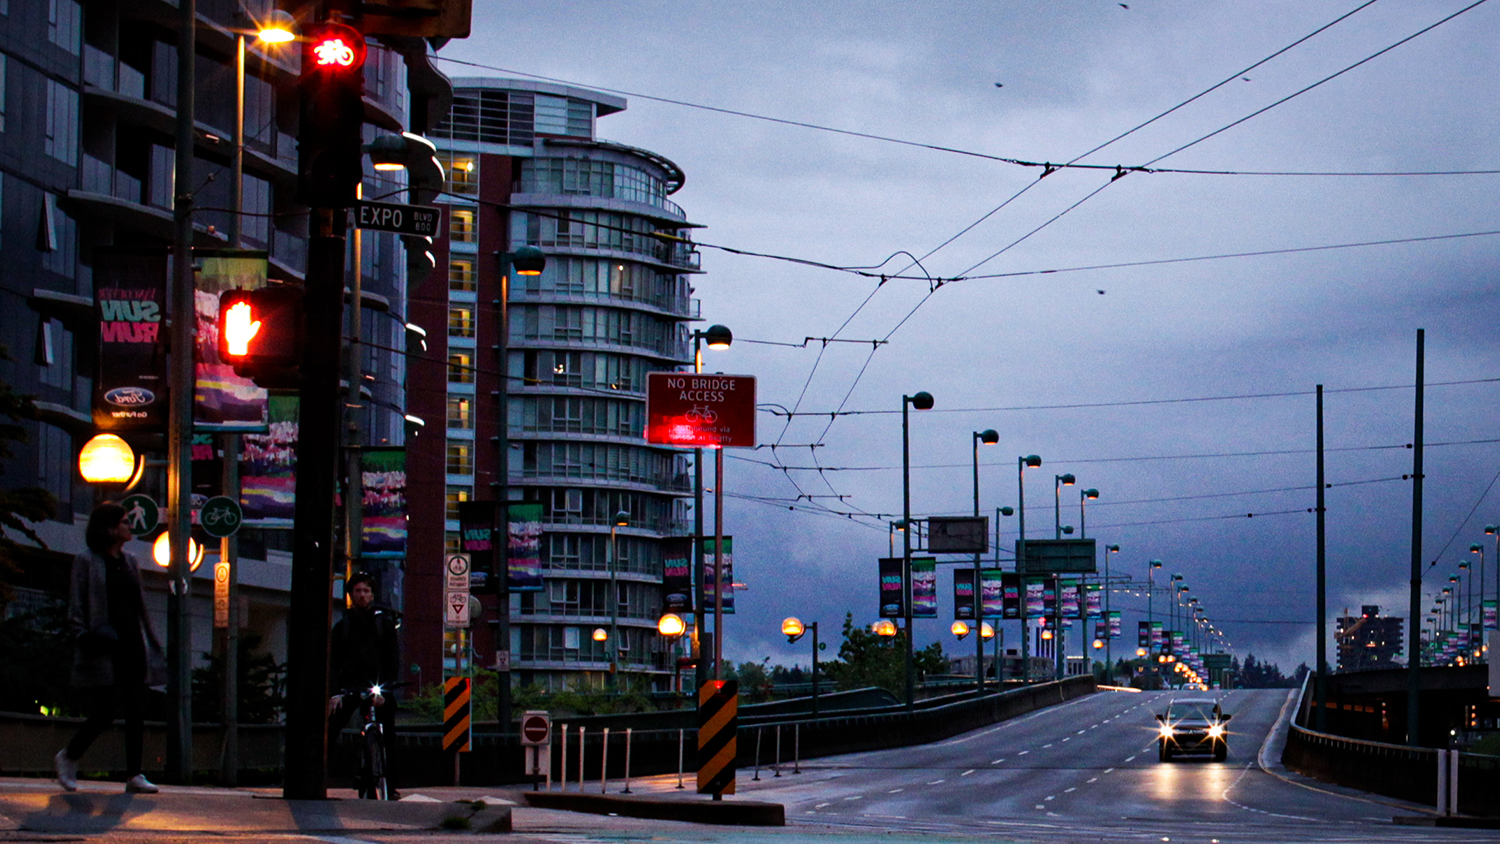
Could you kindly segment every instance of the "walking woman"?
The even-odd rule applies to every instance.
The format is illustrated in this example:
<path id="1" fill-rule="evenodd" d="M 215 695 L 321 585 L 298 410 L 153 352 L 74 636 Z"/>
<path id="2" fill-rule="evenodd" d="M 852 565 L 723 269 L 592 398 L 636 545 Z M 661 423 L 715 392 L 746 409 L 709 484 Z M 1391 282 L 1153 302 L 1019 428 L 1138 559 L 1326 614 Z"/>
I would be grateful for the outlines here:
<path id="1" fill-rule="evenodd" d="M 92 511 L 86 531 L 87 550 L 75 557 L 72 564 L 68 628 L 76 643 L 71 675 L 72 684 L 88 693 L 88 717 L 80 731 L 54 758 L 57 782 L 67 791 L 76 791 L 78 760 L 120 713 L 125 723 L 126 793 L 156 793 L 159 789 L 142 774 L 143 718 L 147 687 L 164 685 L 166 677 L 165 654 L 145 607 L 138 561 L 122 549 L 132 535 L 124 507 L 108 501 Z"/>

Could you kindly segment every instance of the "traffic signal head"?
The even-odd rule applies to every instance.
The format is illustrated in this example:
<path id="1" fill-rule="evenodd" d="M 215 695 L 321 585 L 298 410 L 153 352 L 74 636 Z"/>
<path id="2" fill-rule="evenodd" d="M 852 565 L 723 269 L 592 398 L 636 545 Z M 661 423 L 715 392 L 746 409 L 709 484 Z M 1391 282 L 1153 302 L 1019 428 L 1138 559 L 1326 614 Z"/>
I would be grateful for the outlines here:
<path id="1" fill-rule="evenodd" d="M 363 69 L 367 48 L 363 37 L 358 30 L 344 24 L 328 22 L 305 26 L 300 80 L 301 110 L 298 145 L 299 157 L 299 200 L 313 207 L 343 208 L 353 205 L 361 175 L 361 130 L 364 122 Z"/>
<path id="2" fill-rule="evenodd" d="M 263 388 L 286 389 L 296 387 L 301 356 L 302 314 L 302 288 L 289 286 L 278 286 L 251 290 L 229 290 L 220 295 L 218 324 L 218 345 L 220 360 L 232 366 L 237 374 L 250 378 Z"/>

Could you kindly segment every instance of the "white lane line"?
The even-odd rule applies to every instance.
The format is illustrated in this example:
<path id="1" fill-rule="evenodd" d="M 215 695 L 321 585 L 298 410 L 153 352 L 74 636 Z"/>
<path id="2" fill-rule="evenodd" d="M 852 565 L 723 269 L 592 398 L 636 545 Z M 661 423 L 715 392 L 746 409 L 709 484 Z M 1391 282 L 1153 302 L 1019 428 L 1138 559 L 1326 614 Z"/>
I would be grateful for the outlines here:
<path id="1" fill-rule="evenodd" d="M 1030 753 L 1032 751 L 1027 750 L 1023 750 L 1018 753 L 1018 755 L 1026 755 Z"/>
<path id="2" fill-rule="evenodd" d="M 1134 761 L 1137 757 L 1134 755 L 1131 756 L 1126 758 L 1124 761 L 1128 763 Z"/>
<path id="3" fill-rule="evenodd" d="M 934 785 L 941 784 L 947 780 L 943 779 L 939 779 L 939 780 L 928 782 L 927 785 Z"/>
<path id="4" fill-rule="evenodd" d="M 1049 748 L 1053 747 L 1053 743 L 1048 743 L 1044 745 L 1043 744 L 1043 749 Z"/>
<path id="5" fill-rule="evenodd" d="M 1001 764 L 1007 760 L 1003 757 L 992 761 L 990 764 L 995 765 Z"/>
<path id="6" fill-rule="evenodd" d="M 974 769 L 970 769 L 965 771 L 960 774 L 960 776 L 968 776 L 974 773 L 975 771 Z"/>
<path id="7" fill-rule="evenodd" d="M 1043 799 L 1046 801 L 1051 801 L 1055 799 L 1055 795 L 1050 795 L 1046 797 Z"/>
<path id="8" fill-rule="evenodd" d="M 833 804 L 826 802 L 815 805 L 815 809 L 822 809 Z"/>
<path id="9" fill-rule="evenodd" d="M 1077 790 L 1076 787 L 1070 787 L 1066 789 L 1065 788 L 1064 793 L 1069 793 L 1073 792 Z"/>
<path id="10" fill-rule="evenodd" d="M 1103 771 L 1103 774 L 1107 774 L 1111 773 L 1116 769 L 1112 767 Z"/>
<path id="11" fill-rule="evenodd" d="M 905 788 L 896 788 L 886 792 L 889 794 L 893 794 L 903 792 Z"/>
<path id="12" fill-rule="evenodd" d="M 1079 730 L 1074 734 L 1079 735 L 1083 735 L 1085 732 L 1085 730 Z"/>
<path id="13" fill-rule="evenodd" d="M 1086 784 L 1091 784 L 1097 782 L 1098 778 L 1099 777 L 1092 777 L 1086 781 Z"/>
<path id="14" fill-rule="evenodd" d="M 1045 805 L 1043 804 L 1036 804 L 1034 809 L 1041 810 L 1045 809 Z"/>
<path id="15" fill-rule="evenodd" d="M 847 801 L 851 801 L 863 799 L 863 795 L 856 795 L 843 798 Z"/>
<path id="16" fill-rule="evenodd" d="M 1070 741 L 1072 737 L 1070 735 L 1069 737 L 1065 737 L 1061 740 L 1064 742 Z"/>

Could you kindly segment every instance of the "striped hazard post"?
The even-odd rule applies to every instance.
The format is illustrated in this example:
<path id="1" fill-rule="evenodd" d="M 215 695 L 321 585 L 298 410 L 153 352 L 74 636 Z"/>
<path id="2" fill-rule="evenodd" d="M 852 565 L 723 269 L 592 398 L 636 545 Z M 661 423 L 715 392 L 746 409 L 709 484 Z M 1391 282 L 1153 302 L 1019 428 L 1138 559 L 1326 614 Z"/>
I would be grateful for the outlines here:
<path id="1" fill-rule="evenodd" d="M 699 689 L 699 708 L 697 793 L 718 796 L 735 793 L 737 742 L 737 680 L 710 680 Z"/>
<path id="2" fill-rule="evenodd" d="M 447 677 L 444 682 L 444 716 L 443 749 L 469 753 L 471 745 L 471 679 L 467 677 Z"/>

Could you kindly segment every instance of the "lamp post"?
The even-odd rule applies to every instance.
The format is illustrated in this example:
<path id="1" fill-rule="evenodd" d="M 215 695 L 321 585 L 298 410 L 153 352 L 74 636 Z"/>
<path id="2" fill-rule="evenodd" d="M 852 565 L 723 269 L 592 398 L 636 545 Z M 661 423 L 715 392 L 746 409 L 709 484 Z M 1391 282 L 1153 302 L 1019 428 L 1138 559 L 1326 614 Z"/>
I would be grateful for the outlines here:
<path id="1" fill-rule="evenodd" d="M 1485 621 L 1484 604 L 1486 592 L 1485 581 L 1485 549 L 1481 543 L 1472 543 L 1470 549 L 1470 553 L 1477 553 L 1479 557 L 1478 571 L 1479 575 L 1479 584 L 1477 596 L 1477 604 L 1480 616 L 1479 622 L 1481 639 L 1483 639 L 1485 628 Z M 1475 651 L 1484 656 L 1484 642 L 1476 643 Z"/>
<path id="2" fill-rule="evenodd" d="M 1460 605 L 1463 620 L 1461 629 L 1464 633 L 1463 639 L 1466 648 L 1473 644 L 1468 641 L 1470 631 L 1473 625 L 1473 608 L 1472 604 L 1473 592 L 1473 577 L 1468 561 L 1462 561 L 1458 566 L 1461 577 L 1467 575 L 1469 589 L 1466 595 L 1462 589 L 1462 584 L 1460 584 Z"/>
<path id="3" fill-rule="evenodd" d="M 1060 491 L 1062 486 L 1071 486 L 1076 483 L 1076 479 L 1074 475 L 1070 473 L 1066 473 L 1061 475 L 1055 475 L 1055 539 L 1061 539 L 1063 534 L 1062 527 L 1060 520 Z"/>
<path id="4" fill-rule="evenodd" d="M 509 480 L 509 399 L 511 391 L 509 376 L 509 322 L 510 272 L 529 277 L 540 276 L 545 269 L 546 257 L 537 246 L 523 245 L 513 251 L 497 253 L 500 284 L 499 299 L 499 321 L 496 348 L 500 371 L 499 387 L 500 409 L 496 419 L 497 467 L 498 481 L 497 498 L 502 526 L 508 521 L 510 489 Z M 509 667 L 511 600 L 508 582 L 509 542 L 504 540 L 496 543 L 494 552 L 497 596 L 496 650 L 507 655 L 496 659 L 502 667 Z M 507 668 L 498 673 L 497 716 L 503 735 L 507 733 L 512 720 L 511 674 Z"/>
<path id="5" fill-rule="evenodd" d="M 674 662 L 673 693 L 678 699 L 678 703 L 680 707 L 681 689 L 680 677 L 681 663 L 676 661 L 677 653 L 675 647 L 677 642 L 686 630 L 686 624 L 680 616 L 674 613 L 666 613 L 659 618 L 657 626 L 658 633 L 673 644 L 671 649 Z"/>
<path id="6" fill-rule="evenodd" d="M 696 590 L 699 598 L 693 602 L 696 608 L 692 647 L 695 659 L 695 689 L 700 688 L 708 679 L 708 661 L 702 651 L 702 636 L 705 626 L 707 608 L 701 585 L 704 579 L 704 515 L 703 449 L 697 446 L 694 450 L 694 557 L 693 566 L 695 573 L 692 580 L 701 586 Z M 722 350 L 730 347 L 733 339 L 732 331 L 725 326 L 716 324 L 705 330 L 694 330 L 692 334 L 695 375 L 703 372 L 702 347 L 705 340 L 710 349 Z M 714 634 L 717 638 L 720 632 L 716 627 Z M 722 589 L 716 581 L 715 588 Z"/>
<path id="7" fill-rule="evenodd" d="M 609 596 L 611 623 L 609 633 L 610 649 L 609 653 L 610 659 L 609 688 L 612 692 L 618 687 L 619 655 L 622 649 L 618 629 L 618 616 L 619 604 L 618 577 L 619 559 L 617 535 L 617 528 L 629 525 L 630 516 L 628 512 L 621 510 L 615 514 L 610 530 L 610 592 Z"/>
<path id="8" fill-rule="evenodd" d="M 979 515 L 979 445 L 993 445 L 998 443 L 999 435 L 993 428 L 978 432 L 972 432 L 973 472 L 973 513 L 976 519 Z M 974 620 L 977 625 L 982 621 L 981 562 L 980 553 L 976 552 L 973 556 L 973 594 Z M 978 692 L 983 693 L 984 681 L 982 668 L 984 643 L 982 639 L 976 639 L 976 687 Z M 995 552 L 998 560 L 998 542 Z"/>
<path id="9" fill-rule="evenodd" d="M 1105 565 L 1104 590 L 1104 597 L 1106 657 L 1106 662 L 1109 667 L 1107 675 L 1113 683 L 1113 677 L 1112 641 L 1113 637 L 1111 627 L 1112 621 L 1111 608 L 1110 555 L 1119 553 L 1119 544 L 1105 545 L 1104 561 Z"/>
<path id="10" fill-rule="evenodd" d="M 796 643 L 809 629 L 812 634 L 812 712 L 814 719 L 819 716 L 818 659 L 820 647 L 817 621 L 804 625 L 797 617 L 788 617 L 782 622 L 781 632 L 788 637 L 789 643 Z"/>
<path id="11" fill-rule="evenodd" d="M 1016 552 L 1016 567 L 1018 574 L 1023 575 L 1026 570 L 1024 486 L 1024 472 L 1027 467 L 1036 468 L 1042 466 L 1042 458 L 1037 455 L 1018 456 L 1018 536 Z M 1022 599 L 1021 622 L 1022 630 L 1021 641 L 1022 679 L 1023 683 L 1030 683 L 1030 621 L 1024 605 L 1025 598 L 1023 593 Z M 1024 578 L 1021 586 L 1024 594 Z"/>
<path id="12" fill-rule="evenodd" d="M 1146 656 L 1148 665 L 1152 665 L 1154 671 L 1154 663 L 1151 658 L 1155 651 L 1154 632 L 1153 628 L 1154 622 L 1154 572 L 1163 567 L 1163 562 L 1159 560 L 1151 560 L 1148 564 L 1148 618 Z"/>
<path id="13" fill-rule="evenodd" d="M 906 705 L 908 710 L 914 708 L 915 682 L 911 558 L 911 533 L 909 427 L 909 406 L 921 410 L 931 409 L 934 404 L 934 397 L 926 391 L 920 391 L 913 395 L 902 395 L 902 445 L 903 523 L 908 529 L 903 530 L 903 609 L 906 628 L 905 663 Z"/>

